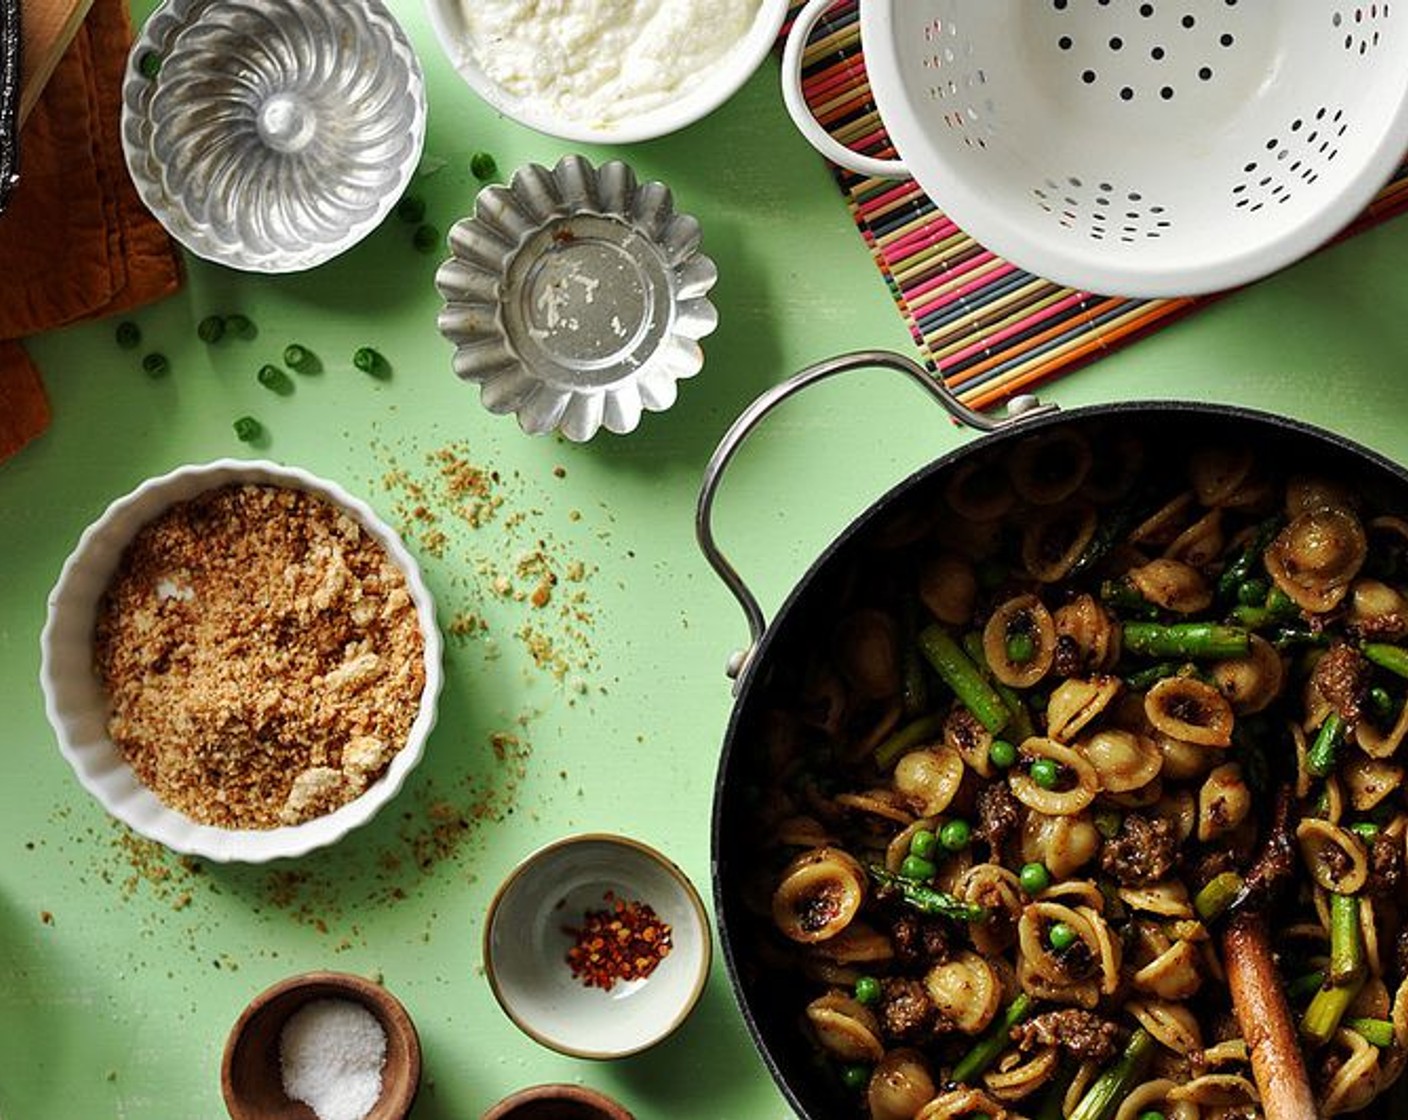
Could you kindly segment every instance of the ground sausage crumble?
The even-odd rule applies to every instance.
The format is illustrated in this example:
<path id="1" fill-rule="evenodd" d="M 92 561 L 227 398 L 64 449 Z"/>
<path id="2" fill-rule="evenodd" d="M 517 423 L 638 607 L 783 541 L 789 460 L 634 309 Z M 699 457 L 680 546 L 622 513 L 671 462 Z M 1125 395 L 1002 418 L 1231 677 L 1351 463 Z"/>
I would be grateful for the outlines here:
<path id="1" fill-rule="evenodd" d="M 291 488 L 241 483 L 219 488 L 174 506 L 142 529 L 125 551 L 100 605 L 95 638 L 96 669 L 111 701 L 108 732 L 138 777 L 162 802 L 200 822 L 220 827 L 264 829 L 301 823 L 350 802 L 376 780 L 405 743 L 424 689 L 424 636 L 403 573 L 379 543 L 348 515 L 317 495 Z"/>

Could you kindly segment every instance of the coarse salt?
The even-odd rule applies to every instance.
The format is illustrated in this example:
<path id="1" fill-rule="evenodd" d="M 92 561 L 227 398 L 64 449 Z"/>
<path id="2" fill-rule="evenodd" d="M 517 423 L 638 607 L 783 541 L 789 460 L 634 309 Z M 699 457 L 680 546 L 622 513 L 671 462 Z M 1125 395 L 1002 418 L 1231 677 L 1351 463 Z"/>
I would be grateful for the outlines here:
<path id="1" fill-rule="evenodd" d="M 358 1002 L 340 999 L 320 999 L 309 1002 L 291 1016 L 280 1033 L 280 1055 L 283 1090 L 289 1098 L 307 1104 L 320 1120 L 364 1120 L 380 1098 L 387 1045 L 386 1033 L 374 1015 Z"/>

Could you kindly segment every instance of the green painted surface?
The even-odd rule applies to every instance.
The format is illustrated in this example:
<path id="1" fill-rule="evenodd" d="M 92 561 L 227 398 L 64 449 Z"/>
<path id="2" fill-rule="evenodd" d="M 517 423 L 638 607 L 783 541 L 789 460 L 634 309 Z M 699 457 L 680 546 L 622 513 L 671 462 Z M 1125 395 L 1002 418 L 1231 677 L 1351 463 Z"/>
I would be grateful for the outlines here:
<path id="1" fill-rule="evenodd" d="M 824 168 L 792 130 L 778 98 L 774 60 L 722 111 L 676 136 L 618 152 L 565 145 L 496 117 L 463 86 L 439 51 L 418 3 L 395 0 L 426 68 L 431 102 L 427 156 L 444 166 L 415 185 L 441 230 L 472 208 L 471 153 L 490 150 L 503 171 L 580 149 L 593 158 L 624 155 L 642 176 L 668 181 L 681 208 L 698 215 L 719 270 L 720 330 L 706 342 L 706 367 L 669 413 L 647 416 L 636 433 L 579 446 L 521 435 L 511 419 L 491 417 L 448 371 L 449 347 L 436 333 L 435 255 L 418 254 L 395 217 L 347 256 L 308 275 L 260 279 L 192 261 L 182 293 L 135 316 L 149 345 L 171 358 L 171 376 L 154 382 L 114 342 L 111 320 L 58 331 L 31 344 L 54 399 L 53 430 L 0 470 L 0 671 L 6 712 L 0 744 L 0 1110 L 5 1120 L 84 1117 L 220 1117 L 218 1066 L 226 1032 L 247 999 L 272 981 L 311 967 L 380 974 L 414 1014 L 425 1046 L 425 1084 L 414 1114 L 420 1120 L 474 1117 L 507 1091 L 546 1080 L 584 1081 L 613 1093 L 642 1117 L 780 1120 L 788 1114 L 744 1033 L 719 962 L 695 1016 L 665 1045 L 621 1063 L 591 1064 L 554 1056 L 519 1034 L 500 1013 L 479 970 L 480 919 L 495 884 L 530 849 L 574 830 L 622 830 L 673 855 L 707 895 L 709 814 L 717 753 L 731 704 L 722 662 L 746 635 L 743 620 L 694 547 L 691 516 L 703 463 L 730 421 L 755 394 L 806 363 L 855 347 L 907 347 L 908 338 Z M 55 748 L 36 681 L 46 595 L 78 534 L 114 496 L 175 465 L 245 452 L 230 423 L 246 412 L 261 418 L 270 440 L 256 451 L 342 482 L 406 532 L 447 622 L 460 615 L 483 619 L 475 637 L 450 637 L 440 723 L 410 784 L 378 819 L 329 851 L 272 868 L 190 867 L 136 841 L 81 791 Z M 1307 418 L 1407 460 L 1408 222 L 1398 221 L 1326 252 L 1043 390 L 1063 406 L 1150 396 L 1234 401 Z M 967 438 L 891 376 L 868 372 L 817 389 L 776 416 L 741 455 L 720 496 L 719 537 L 771 609 L 830 537 L 889 484 Z M 436 488 L 435 452 L 453 445 L 462 459 L 496 473 L 497 517 L 471 529 Z M 316 351 L 326 367 L 281 398 L 258 386 L 254 372 L 294 340 Z M 519 600 L 518 560 L 536 548 L 564 578 L 546 608 Z M 194 327 L 205 314 L 238 311 L 258 324 L 257 340 L 201 344 Z M 376 345 L 395 367 L 385 383 L 354 372 L 349 357 L 362 344 Z M 397 471 L 427 487 L 426 514 L 418 517 Z"/>

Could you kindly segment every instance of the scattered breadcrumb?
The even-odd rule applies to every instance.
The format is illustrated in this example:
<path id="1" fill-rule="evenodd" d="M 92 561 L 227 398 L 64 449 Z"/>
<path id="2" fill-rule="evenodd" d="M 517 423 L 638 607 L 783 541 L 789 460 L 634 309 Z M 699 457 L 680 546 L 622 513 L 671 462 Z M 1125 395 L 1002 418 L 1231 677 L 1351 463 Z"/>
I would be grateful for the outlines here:
<path id="1" fill-rule="evenodd" d="M 96 667 L 113 704 L 108 731 L 138 776 L 163 802 L 203 823 L 223 827 L 266 828 L 299 823 L 350 802 L 377 778 L 405 742 L 424 688 L 423 635 L 403 574 L 380 544 L 352 518 L 318 496 L 292 488 L 245 484 L 222 487 L 177 505 L 143 528 L 126 551 L 101 605 L 96 638 Z"/>

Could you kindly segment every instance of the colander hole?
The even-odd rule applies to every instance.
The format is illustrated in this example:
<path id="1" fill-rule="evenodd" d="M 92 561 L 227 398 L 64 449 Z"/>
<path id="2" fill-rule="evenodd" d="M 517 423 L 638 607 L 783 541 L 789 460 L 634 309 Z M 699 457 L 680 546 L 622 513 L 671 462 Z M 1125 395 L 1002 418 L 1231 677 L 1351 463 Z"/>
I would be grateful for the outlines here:
<path id="1" fill-rule="evenodd" d="M 1122 38 L 1115 36 L 1110 39 L 1108 44 L 1111 50 L 1116 51 L 1121 50 L 1124 44 Z"/>
<path id="2" fill-rule="evenodd" d="M 1133 99 L 1134 95 L 1134 90 L 1129 85 L 1121 88 L 1119 95 L 1122 100 L 1128 101 Z"/>
<path id="3" fill-rule="evenodd" d="M 1198 74 L 1199 79 L 1203 81 L 1208 81 L 1212 78 L 1213 72 L 1210 67 L 1204 66 L 1199 69 Z"/>
<path id="4" fill-rule="evenodd" d="M 1063 36 L 1058 39 L 1058 47 L 1063 50 L 1070 50 L 1073 45 L 1073 40 L 1068 36 Z"/>
<path id="5" fill-rule="evenodd" d="M 1151 49 L 1150 55 L 1152 59 L 1156 61 L 1160 61 L 1165 57 L 1166 53 L 1165 49 L 1160 46 L 1156 46 Z"/>
<path id="6" fill-rule="evenodd" d="M 1171 100 L 1174 96 L 1174 89 L 1169 86 L 1163 86 L 1160 91 L 1160 96 L 1165 100 Z"/>
<path id="7" fill-rule="evenodd" d="M 1184 28 L 1191 29 L 1196 25 L 1196 18 L 1190 14 L 1182 17 L 1181 23 Z"/>
<path id="8" fill-rule="evenodd" d="M 1087 84 L 1093 84 L 1096 79 L 1096 72 L 1087 68 L 1081 75 L 1082 81 Z"/>
<path id="9" fill-rule="evenodd" d="M 1218 40 L 1223 47 L 1230 47 L 1234 44 L 1235 40 L 1234 36 L 1229 33 L 1223 33 Z"/>
<path id="10" fill-rule="evenodd" d="M 1071 177 L 1067 180 L 1072 187 L 1080 188 L 1082 185 L 1082 181 L 1076 177 Z"/>
<path id="11" fill-rule="evenodd" d="M 1137 191 L 1135 192 L 1128 192 L 1127 197 L 1130 202 L 1138 202 L 1142 200 L 1142 195 Z"/>
<path id="12" fill-rule="evenodd" d="M 1154 13 L 1154 6 L 1150 3 L 1145 3 L 1140 6 L 1139 11 L 1141 16 L 1147 18 L 1152 17 Z"/>
<path id="13" fill-rule="evenodd" d="M 1113 185 L 1107 182 L 1101 182 L 1099 185 L 1099 190 L 1107 194 L 1114 191 Z"/>

